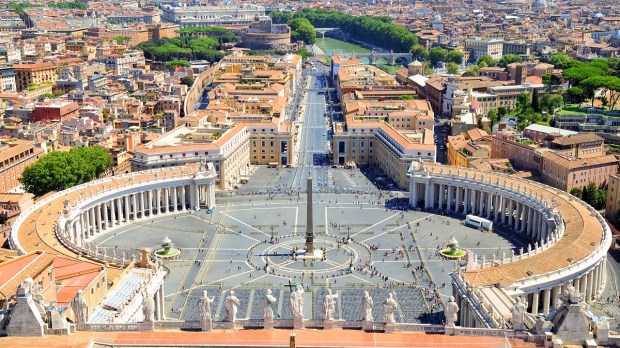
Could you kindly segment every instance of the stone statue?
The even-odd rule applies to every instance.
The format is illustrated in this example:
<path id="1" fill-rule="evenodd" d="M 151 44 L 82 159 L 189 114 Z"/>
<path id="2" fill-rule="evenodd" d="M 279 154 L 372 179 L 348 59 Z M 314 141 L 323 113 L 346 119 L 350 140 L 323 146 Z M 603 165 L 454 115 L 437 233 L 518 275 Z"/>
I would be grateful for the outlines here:
<path id="1" fill-rule="evenodd" d="M 267 289 L 262 301 L 262 307 L 263 319 L 266 320 L 274 320 L 275 314 L 275 305 L 277 301 L 276 297 L 272 295 L 272 291 L 271 289 Z"/>
<path id="2" fill-rule="evenodd" d="M 372 297 L 371 298 L 368 292 L 369 291 L 364 291 L 364 296 L 362 300 L 362 321 L 370 322 L 374 321 L 373 315 L 372 310 L 373 312 L 373 305 L 374 305 Z"/>
<path id="3" fill-rule="evenodd" d="M 515 300 L 515 304 L 512 309 L 512 315 L 511 319 L 513 328 L 513 330 L 525 330 L 524 319 L 525 313 L 527 309 L 525 304 L 521 302 L 521 298 L 517 297 Z"/>
<path id="4" fill-rule="evenodd" d="M 201 322 L 201 329 L 204 331 L 210 331 L 212 318 L 210 305 L 214 302 L 214 297 L 209 298 L 206 290 L 204 290 L 203 295 L 199 303 L 199 311 Z"/>
<path id="5" fill-rule="evenodd" d="M 304 301 L 303 296 L 304 290 L 301 284 L 296 284 L 295 291 L 291 292 L 290 299 L 291 312 L 292 312 L 294 321 L 303 322 L 303 309 Z"/>
<path id="6" fill-rule="evenodd" d="M 459 308 L 453 296 L 450 296 L 450 297 L 446 305 L 445 310 L 446 325 L 449 326 L 454 326 L 455 324 L 458 319 L 458 314 Z"/>
<path id="7" fill-rule="evenodd" d="M 335 310 L 336 298 L 338 298 L 338 294 L 332 294 L 332 293 L 331 289 L 327 289 L 327 293 L 324 298 L 322 310 L 323 318 L 325 320 L 334 320 L 334 314 Z"/>
<path id="8" fill-rule="evenodd" d="M 76 296 L 71 302 L 71 307 L 74 313 L 75 323 L 85 323 L 88 319 L 88 307 L 84 298 L 82 290 L 78 290 Z"/>
<path id="9" fill-rule="evenodd" d="M 236 316 L 238 308 L 240 304 L 240 300 L 235 296 L 235 294 L 234 290 L 230 290 L 229 295 L 225 298 L 224 302 L 224 306 L 226 311 L 226 317 L 225 321 L 231 322 L 235 322 L 236 320 Z"/>
<path id="10" fill-rule="evenodd" d="M 154 320 L 155 304 L 153 297 L 148 291 L 146 286 L 144 286 L 142 293 L 144 299 L 143 306 L 144 322 L 149 323 L 153 322 Z"/>
<path id="11" fill-rule="evenodd" d="M 397 308 L 397 304 L 393 297 L 393 293 L 389 293 L 388 298 L 383 302 L 383 306 L 385 315 L 385 324 L 393 325 L 396 323 L 394 314 Z"/>

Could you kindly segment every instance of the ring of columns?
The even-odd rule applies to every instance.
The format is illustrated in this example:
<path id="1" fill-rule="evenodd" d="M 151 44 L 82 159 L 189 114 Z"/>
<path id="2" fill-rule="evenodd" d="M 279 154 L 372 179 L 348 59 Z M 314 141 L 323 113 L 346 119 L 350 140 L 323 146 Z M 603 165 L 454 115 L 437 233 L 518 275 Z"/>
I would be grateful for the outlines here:
<path id="1" fill-rule="evenodd" d="M 529 303 L 529 314 L 547 314 L 557 304 L 560 293 L 572 285 L 583 295 L 584 301 L 594 301 L 604 288 L 606 277 L 606 256 L 611 244 L 611 231 L 600 214 L 584 202 L 567 193 L 545 185 L 511 176 L 431 163 L 413 162 L 409 171 L 410 203 L 412 207 L 467 215 L 471 214 L 491 220 L 529 239 L 531 243 L 528 249 L 489 260 L 470 257 L 464 269 L 457 269 L 452 276 L 455 293 L 461 307 L 461 326 L 474 326 L 501 327 L 503 322 L 501 317 L 502 305 L 492 304 L 493 300 L 521 298 Z M 473 319 L 474 315 L 467 310 L 476 312 L 477 321 Z M 504 304 L 508 310 L 513 306 Z"/>
<path id="2" fill-rule="evenodd" d="M 203 164 L 199 167 L 195 166 L 162 168 L 126 174 L 93 181 L 53 194 L 38 201 L 20 215 L 12 225 L 9 240 L 11 248 L 23 253 L 40 250 L 72 257 L 83 256 L 95 261 L 109 264 L 113 267 L 122 267 L 131 261 L 120 255 L 109 255 L 90 248 L 88 241 L 103 234 L 130 223 L 136 223 L 143 219 L 190 210 L 196 210 L 202 207 L 213 207 L 215 203 L 215 180 L 217 175 L 212 166 Z"/>

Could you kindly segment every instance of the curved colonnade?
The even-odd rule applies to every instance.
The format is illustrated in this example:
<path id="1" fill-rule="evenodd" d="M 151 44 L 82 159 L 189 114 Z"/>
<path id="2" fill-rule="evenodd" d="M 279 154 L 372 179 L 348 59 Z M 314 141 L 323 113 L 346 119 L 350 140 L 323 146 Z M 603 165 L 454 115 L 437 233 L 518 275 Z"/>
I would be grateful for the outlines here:
<path id="1" fill-rule="evenodd" d="M 131 173 L 93 181 L 51 195 L 40 200 L 20 215 L 12 225 L 9 241 L 11 248 L 23 253 L 38 250 L 73 257 L 83 256 L 95 261 L 108 263 L 112 266 L 124 267 L 130 261 L 120 256 L 107 255 L 87 247 L 87 241 L 123 225 L 147 218 L 203 207 L 213 207 L 215 203 L 215 185 L 216 173 L 210 164 L 209 166 L 177 167 L 162 168 Z"/>
<path id="2" fill-rule="evenodd" d="M 413 162 L 409 172 L 410 204 L 415 207 L 461 214 L 472 214 L 491 220 L 531 241 L 527 251 L 522 249 L 519 253 L 486 260 L 470 255 L 466 268 L 455 271 L 453 275 L 455 294 L 461 309 L 461 326 L 479 326 L 502 327 L 509 317 L 502 316 L 501 307 L 512 308 L 512 303 L 500 305 L 493 304 L 493 294 L 482 295 L 480 289 L 487 287 L 501 290 L 507 299 L 513 301 L 518 297 L 528 303 L 528 312 L 534 316 L 540 313 L 547 314 L 557 305 L 560 294 L 570 286 L 574 286 L 587 302 L 594 301 L 604 288 L 606 277 L 606 256 L 611 243 L 611 231 L 600 214 L 584 202 L 567 193 L 542 184 L 498 173 L 484 173 L 474 170 L 431 163 Z"/>

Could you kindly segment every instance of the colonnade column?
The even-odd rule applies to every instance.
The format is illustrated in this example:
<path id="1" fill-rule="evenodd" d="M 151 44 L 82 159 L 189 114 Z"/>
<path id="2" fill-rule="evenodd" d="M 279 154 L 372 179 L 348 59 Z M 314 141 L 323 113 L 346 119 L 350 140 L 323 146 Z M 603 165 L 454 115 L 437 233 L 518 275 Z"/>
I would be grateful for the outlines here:
<path id="1" fill-rule="evenodd" d="M 518 231 L 519 229 L 520 231 L 521 221 L 521 204 L 520 202 L 516 202 L 516 209 L 515 220 L 514 229 Z"/>
<path id="2" fill-rule="evenodd" d="M 448 184 L 447 191 L 448 189 L 447 198 L 447 209 L 448 211 L 452 211 L 453 190 L 453 186 L 449 185 Z"/>
<path id="3" fill-rule="evenodd" d="M 464 199 L 463 210 L 463 214 L 466 215 L 468 214 L 469 205 L 470 201 L 469 194 L 469 189 L 465 187 L 464 189 L 463 187 L 464 193 Z"/>
<path id="4" fill-rule="evenodd" d="M 557 286 L 552 288 L 551 299 L 551 305 L 554 309 L 555 308 L 558 306 L 558 297 L 561 291 L 562 291 L 561 286 Z"/>
<path id="5" fill-rule="evenodd" d="M 496 222 L 497 224 L 499 217 L 499 212 L 501 208 L 502 196 L 498 194 L 496 194 L 495 197 L 495 203 L 493 208 L 494 212 L 494 222 Z"/>
<path id="6" fill-rule="evenodd" d="M 137 204 L 136 193 L 132 194 L 132 205 L 133 203 L 132 209 L 133 215 L 132 215 L 134 220 L 137 220 Z"/>
<path id="7" fill-rule="evenodd" d="M 156 189 L 155 190 L 155 198 L 156 210 L 157 214 L 161 214 L 161 202 L 162 198 L 161 196 L 161 192 L 159 188 L 158 188 Z"/>
<path id="8" fill-rule="evenodd" d="M 444 198 L 445 188 L 444 184 L 440 184 L 439 187 L 439 207 L 438 205 L 439 210 L 443 210 Z"/>
<path id="9" fill-rule="evenodd" d="M 545 289 L 543 292 L 543 314 L 545 314 L 545 315 L 549 313 L 551 297 L 551 289 Z"/>
<path id="10" fill-rule="evenodd" d="M 187 207 L 186 206 L 186 194 L 185 185 L 182 185 L 181 188 L 181 210 L 184 211 L 185 211 Z"/>
<path id="11" fill-rule="evenodd" d="M 172 208 L 172 212 L 176 212 L 178 204 L 178 187 L 172 187 Z"/>
<path id="12" fill-rule="evenodd" d="M 494 195 L 490 193 L 487 193 L 487 197 L 486 214 L 486 219 L 491 219 L 492 210 L 491 210 L 493 205 Z"/>
<path id="13" fill-rule="evenodd" d="M 95 215 L 95 211 L 94 208 L 90 208 L 89 211 L 90 215 L 89 218 L 90 236 L 93 236 L 94 234 L 96 223 Z"/>
<path id="14" fill-rule="evenodd" d="M 537 291 L 532 294 L 532 295 L 531 314 L 535 316 L 538 314 L 539 298 L 539 292 Z"/>
<path id="15" fill-rule="evenodd" d="M 527 228 L 527 232 L 526 234 L 530 237 L 532 236 L 533 232 L 533 208 L 528 206 L 528 215 Z"/>
<path id="16" fill-rule="evenodd" d="M 166 187 L 162 188 L 163 192 L 163 211 L 164 213 L 168 213 L 169 207 L 169 194 L 168 189 L 169 188 Z"/>
<path id="17" fill-rule="evenodd" d="M 110 226 L 113 227 L 116 223 L 116 215 L 117 201 L 118 199 L 114 198 L 110 203 L 110 207 L 111 217 Z"/>
<path id="18" fill-rule="evenodd" d="M 153 191 L 154 190 L 150 189 L 147 191 L 148 207 L 148 214 L 150 218 L 154 213 L 153 214 L 154 209 L 153 198 Z"/>
<path id="19" fill-rule="evenodd" d="M 527 225 L 527 219 L 528 207 L 523 203 L 521 203 L 521 219 L 522 219 L 520 227 L 520 232 L 524 234 L 525 234 L 526 229 Z"/>
<path id="20" fill-rule="evenodd" d="M 146 214 L 148 210 L 148 204 L 147 199 L 148 201 L 147 193 L 148 192 L 144 191 L 140 193 L 141 201 L 141 218 L 146 218 Z"/>
<path id="21" fill-rule="evenodd" d="M 455 187 L 456 191 L 456 196 L 455 207 L 454 211 L 457 213 L 461 213 L 462 194 L 462 188 L 458 186 Z"/>

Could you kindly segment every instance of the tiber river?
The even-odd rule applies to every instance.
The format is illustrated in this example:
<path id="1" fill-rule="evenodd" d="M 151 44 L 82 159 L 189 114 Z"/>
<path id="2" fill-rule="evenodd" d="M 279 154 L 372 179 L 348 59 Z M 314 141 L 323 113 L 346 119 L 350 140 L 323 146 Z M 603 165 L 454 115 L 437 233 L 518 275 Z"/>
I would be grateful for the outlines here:
<path id="1" fill-rule="evenodd" d="M 365 47 L 357 44 L 336 39 L 329 37 L 321 38 L 317 37 L 315 45 L 322 49 L 328 56 L 330 56 L 335 53 L 367 53 L 371 52 L 371 49 Z M 387 60 L 383 59 L 379 59 L 376 64 L 389 72 L 389 73 L 394 74 L 396 70 L 401 67 L 399 65 L 389 66 Z M 362 59 L 363 62 L 368 63 L 368 59 Z"/>

